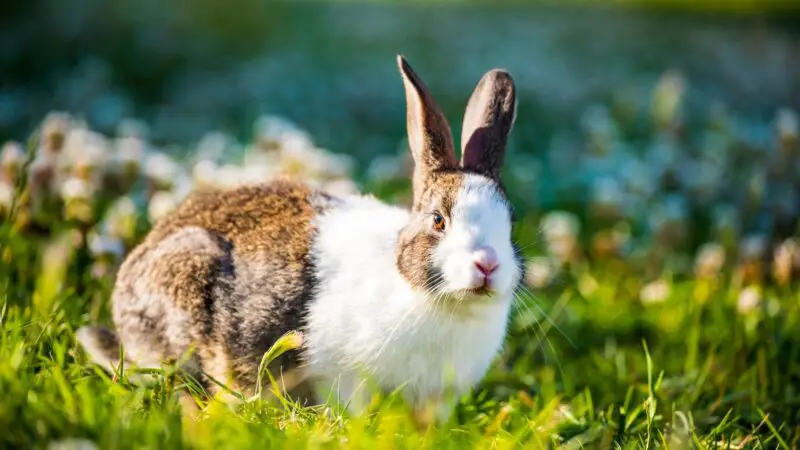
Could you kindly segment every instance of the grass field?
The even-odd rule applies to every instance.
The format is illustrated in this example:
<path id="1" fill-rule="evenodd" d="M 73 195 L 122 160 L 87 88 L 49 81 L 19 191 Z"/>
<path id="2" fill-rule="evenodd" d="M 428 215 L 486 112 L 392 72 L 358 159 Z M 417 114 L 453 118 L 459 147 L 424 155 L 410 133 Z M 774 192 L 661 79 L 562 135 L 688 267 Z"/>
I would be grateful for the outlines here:
<path id="1" fill-rule="evenodd" d="M 128 124 L 113 141 L 92 133 L 62 116 L 51 116 L 25 146 L 4 146 L 3 175 L 6 185 L 0 233 L 0 448 L 333 448 L 468 448 L 554 447 L 579 448 L 796 448 L 800 439 L 800 294 L 797 275 L 800 263 L 797 239 L 759 239 L 736 232 L 739 221 L 716 223 L 706 246 L 680 245 L 682 233 L 701 224 L 669 214 L 648 233 L 640 233 L 633 216 L 614 216 L 613 200 L 596 200 L 584 215 L 526 207 L 514 233 L 529 261 L 527 292 L 518 298 L 505 349 L 478 390 L 461 400 L 450 422 L 425 431 L 414 428 L 402 404 L 392 398 L 376 399 L 370 413 L 356 418 L 330 407 L 301 407 L 286 399 L 248 399 L 237 405 L 201 401 L 197 418 L 184 415 L 176 392 L 187 389 L 185 378 L 166 367 L 151 386 L 135 387 L 123 376 L 111 376 L 89 363 L 75 342 L 75 329 L 89 322 L 109 323 L 108 298 L 118 260 L 176 200 L 188 184 L 248 177 L 247 167 L 276 165 L 335 190 L 350 191 L 348 162 L 313 147 L 302 132 L 276 119 L 263 124 L 242 165 L 217 167 L 210 177 L 199 160 L 191 173 L 165 155 L 130 157 L 144 141 L 135 124 Z M 385 165 L 402 173 L 386 176 L 386 168 L 359 184 L 384 198 L 402 203 L 409 191 L 399 163 Z M 279 153 L 284 139 L 308 146 L 300 158 Z M 519 173 L 509 179 L 510 190 L 520 193 L 527 176 Z M 795 148 L 798 136 L 789 128 L 782 145 Z M 208 156 L 217 141 L 200 145 L 195 153 Z M 589 132 L 587 148 L 606 142 Z M 645 216 L 658 216 L 657 204 Z"/>

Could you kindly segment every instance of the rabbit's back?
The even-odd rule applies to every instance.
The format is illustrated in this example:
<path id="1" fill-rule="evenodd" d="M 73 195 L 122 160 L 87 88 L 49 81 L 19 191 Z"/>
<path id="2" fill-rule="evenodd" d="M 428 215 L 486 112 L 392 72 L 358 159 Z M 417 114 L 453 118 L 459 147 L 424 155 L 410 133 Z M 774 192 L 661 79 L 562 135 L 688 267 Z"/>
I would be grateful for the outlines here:
<path id="1" fill-rule="evenodd" d="M 253 387 L 261 358 L 277 339 L 287 331 L 303 328 L 307 306 L 316 285 L 314 262 L 311 254 L 315 216 L 335 204 L 336 199 L 297 183 L 279 181 L 268 184 L 243 187 L 228 191 L 197 192 L 191 195 L 174 211 L 154 227 L 142 244 L 133 251 L 121 268 L 113 294 L 114 320 L 122 344 L 134 361 L 143 366 L 156 365 L 163 361 L 179 359 L 194 349 L 190 364 L 222 381 L 234 381 L 243 388 Z M 277 364 L 287 373 L 303 357 L 299 351 L 287 353 Z"/>

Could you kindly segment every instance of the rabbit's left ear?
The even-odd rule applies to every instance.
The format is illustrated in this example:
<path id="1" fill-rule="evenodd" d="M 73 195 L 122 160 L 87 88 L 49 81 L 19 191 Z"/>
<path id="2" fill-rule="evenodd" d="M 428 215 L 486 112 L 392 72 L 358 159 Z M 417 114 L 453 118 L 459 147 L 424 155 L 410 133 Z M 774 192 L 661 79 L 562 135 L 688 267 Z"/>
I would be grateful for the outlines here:
<path id="1" fill-rule="evenodd" d="M 505 70 L 495 69 L 488 72 L 481 78 L 469 100 L 466 110 L 463 124 L 461 142 L 462 147 L 461 164 L 462 168 L 479 172 L 498 179 L 503 163 L 507 140 L 516 117 L 516 99 L 515 86 L 512 78 Z"/>

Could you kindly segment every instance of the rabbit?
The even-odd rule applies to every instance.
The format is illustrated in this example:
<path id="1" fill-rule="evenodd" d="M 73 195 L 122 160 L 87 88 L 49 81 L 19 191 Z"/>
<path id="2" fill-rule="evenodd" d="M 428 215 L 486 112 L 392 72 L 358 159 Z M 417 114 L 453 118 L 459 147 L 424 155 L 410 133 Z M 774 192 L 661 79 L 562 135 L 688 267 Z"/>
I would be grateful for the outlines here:
<path id="1" fill-rule="evenodd" d="M 157 223 L 120 266 L 112 295 L 114 331 L 96 325 L 80 328 L 76 336 L 93 361 L 111 370 L 120 358 L 120 344 L 130 365 L 152 367 L 190 355 L 184 366 L 234 389 L 254 392 L 263 355 L 284 334 L 296 330 L 303 343 L 268 366 L 288 393 L 312 385 L 313 401 L 324 401 L 326 393 L 356 412 L 367 405 L 370 384 L 385 392 L 399 392 L 418 411 L 434 403 L 438 420 L 447 420 L 453 405 L 444 398 L 469 392 L 483 377 L 504 343 L 512 300 L 522 279 L 522 259 L 511 235 L 513 210 L 500 177 L 507 140 L 516 118 L 515 83 L 506 71 L 494 68 L 483 76 L 468 101 L 463 124 L 461 158 L 457 160 L 448 122 L 424 84 L 402 55 L 396 57 L 405 90 L 408 144 L 413 157 L 413 203 L 410 210 L 390 205 L 370 196 L 335 197 L 288 179 L 218 191 L 200 191 L 190 194 L 177 209 Z"/>

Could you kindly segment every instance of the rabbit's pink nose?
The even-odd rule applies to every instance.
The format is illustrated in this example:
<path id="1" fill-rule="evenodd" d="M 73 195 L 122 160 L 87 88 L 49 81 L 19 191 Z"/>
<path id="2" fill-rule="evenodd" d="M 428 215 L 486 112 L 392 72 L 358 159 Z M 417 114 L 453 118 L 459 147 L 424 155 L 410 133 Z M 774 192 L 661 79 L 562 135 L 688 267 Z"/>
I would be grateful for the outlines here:
<path id="1" fill-rule="evenodd" d="M 483 275 L 488 276 L 494 272 L 499 265 L 496 252 L 490 247 L 482 247 L 473 253 L 474 264 Z"/>

